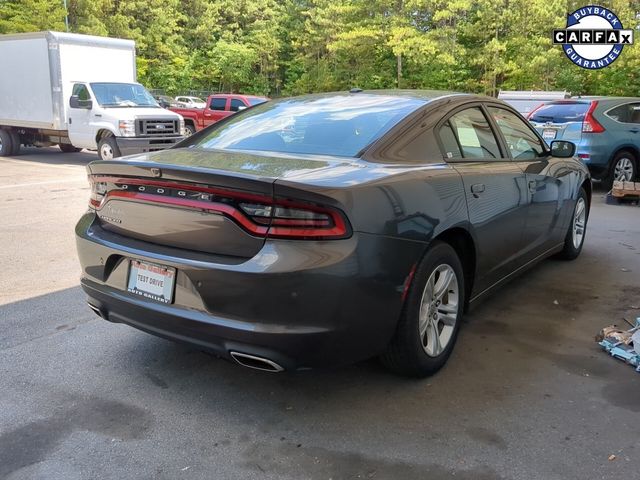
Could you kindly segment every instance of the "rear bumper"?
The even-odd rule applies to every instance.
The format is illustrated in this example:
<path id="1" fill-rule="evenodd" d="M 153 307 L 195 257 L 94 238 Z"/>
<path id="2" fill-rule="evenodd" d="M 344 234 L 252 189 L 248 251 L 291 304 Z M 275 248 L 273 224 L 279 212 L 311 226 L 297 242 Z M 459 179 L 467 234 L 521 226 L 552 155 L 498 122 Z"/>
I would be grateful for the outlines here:
<path id="1" fill-rule="evenodd" d="M 184 137 L 172 135 L 173 136 L 153 137 L 116 137 L 116 142 L 120 151 L 123 156 L 134 154 L 163 150 L 171 147 L 184 139 Z"/>
<path id="2" fill-rule="evenodd" d="M 422 243 L 356 233 L 351 239 L 332 241 L 266 241 L 259 253 L 248 259 L 215 256 L 155 245 L 104 231 L 94 223 L 94 214 L 86 214 L 76 228 L 78 250 L 83 272 L 81 283 L 90 304 L 99 309 L 104 319 L 128 324 L 139 329 L 162 337 L 193 344 L 227 358 L 234 351 L 270 359 L 289 370 L 351 363 L 381 353 L 393 336 L 402 306 L 402 293 L 406 277 L 425 247 Z M 129 261 L 132 257 L 177 268 L 174 304 L 165 305 L 128 293 L 126 289 Z"/>

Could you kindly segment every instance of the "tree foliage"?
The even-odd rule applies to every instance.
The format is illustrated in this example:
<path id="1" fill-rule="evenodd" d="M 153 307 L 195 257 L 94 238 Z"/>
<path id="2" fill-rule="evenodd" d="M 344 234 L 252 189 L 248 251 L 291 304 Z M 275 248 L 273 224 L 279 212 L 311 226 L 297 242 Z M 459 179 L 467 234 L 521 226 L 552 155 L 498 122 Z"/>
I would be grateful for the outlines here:
<path id="1" fill-rule="evenodd" d="M 72 32 L 128 38 L 137 42 L 139 79 L 149 87 L 176 93 L 192 90 L 237 91 L 274 95 L 346 89 L 355 86 L 366 88 L 422 88 L 467 91 L 495 94 L 501 89 L 565 89 L 577 94 L 639 95 L 640 89 L 640 46 L 627 46 L 621 57 L 610 67 L 597 71 L 587 71 L 574 66 L 551 41 L 551 29 L 565 26 L 566 14 L 585 3 L 572 0 L 67 0 L 70 28 Z M 0 0 L 0 33 L 65 29 L 63 0 Z M 600 2 L 616 11 L 626 28 L 637 29 L 640 16 L 640 0 L 612 0 Z"/>

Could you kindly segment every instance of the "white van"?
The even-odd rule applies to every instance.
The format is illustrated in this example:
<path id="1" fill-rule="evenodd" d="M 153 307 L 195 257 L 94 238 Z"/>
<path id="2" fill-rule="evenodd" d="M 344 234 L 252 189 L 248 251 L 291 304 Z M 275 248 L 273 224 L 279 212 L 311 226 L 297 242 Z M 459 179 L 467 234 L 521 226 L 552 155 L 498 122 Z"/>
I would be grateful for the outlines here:
<path id="1" fill-rule="evenodd" d="M 152 96 L 136 79 L 135 42 L 127 40 L 54 32 L 0 35 L 0 57 L 3 63 L 3 72 L 0 76 L 0 156 L 17 155 L 22 145 L 49 146 L 58 144 L 63 152 L 73 152 L 82 149 L 97 150 L 100 159 L 111 159 L 124 155 L 166 149 L 183 139 L 184 122 L 180 115 L 160 107 Z"/>

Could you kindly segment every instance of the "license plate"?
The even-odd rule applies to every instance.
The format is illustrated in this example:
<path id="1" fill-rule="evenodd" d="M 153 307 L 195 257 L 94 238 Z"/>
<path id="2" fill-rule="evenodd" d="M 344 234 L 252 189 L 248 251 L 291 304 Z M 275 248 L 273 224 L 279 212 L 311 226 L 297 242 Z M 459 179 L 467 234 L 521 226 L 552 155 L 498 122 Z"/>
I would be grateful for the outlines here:
<path id="1" fill-rule="evenodd" d="M 176 270 L 174 268 L 150 263 L 136 260 L 131 260 L 130 265 L 127 290 L 132 293 L 163 303 L 170 304 L 173 300 L 173 296 Z"/>
<path id="2" fill-rule="evenodd" d="M 552 129 L 544 129 L 543 132 L 543 137 L 545 140 L 550 139 L 552 139 L 551 140 L 556 138 L 556 130 Z"/>

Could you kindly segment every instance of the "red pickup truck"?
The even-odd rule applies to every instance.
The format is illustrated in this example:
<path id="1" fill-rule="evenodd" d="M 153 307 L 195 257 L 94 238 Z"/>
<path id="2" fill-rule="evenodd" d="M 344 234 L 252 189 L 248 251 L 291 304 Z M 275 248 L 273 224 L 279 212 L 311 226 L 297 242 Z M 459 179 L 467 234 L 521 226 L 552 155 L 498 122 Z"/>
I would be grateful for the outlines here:
<path id="1" fill-rule="evenodd" d="M 184 118 L 186 131 L 185 134 L 190 135 L 226 117 L 246 108 L 268 101 L 270 98 L 248 95 L 226 94 L 214 94 L 207 98 L 205 109 L 187 108 L 170 108 L 170 110 L 179 114 Z"/>

